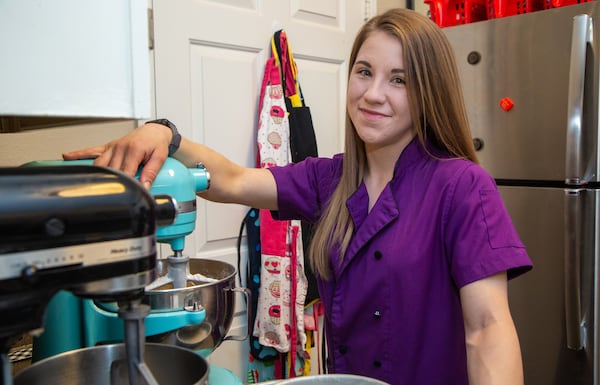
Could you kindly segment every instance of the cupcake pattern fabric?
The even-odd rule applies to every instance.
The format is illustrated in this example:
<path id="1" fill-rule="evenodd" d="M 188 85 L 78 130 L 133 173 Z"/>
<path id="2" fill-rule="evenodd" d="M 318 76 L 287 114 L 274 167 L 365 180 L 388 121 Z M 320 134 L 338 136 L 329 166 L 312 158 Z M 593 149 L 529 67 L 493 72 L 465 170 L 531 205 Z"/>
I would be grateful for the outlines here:
<path id="1" fill-rule="evenodd" d="M 254 335 L 258 338 L 261 345 L 273 347 L 280 352 L 296 351 L 298 347 L 302 348 L 306 342 L 303 313 L 308 283 L 305 275 L 300 221 L 274 221 L 269 210 L 261 210 L 260 217 L 261 261 L 262 265 L 260 277 L 261 282 L 254 328 Z M 261 101 L 257 139 L 259 154 L 259 164 L 261 168 L 285 165 L 291 162 L 289 124 L 279 72 L 275 59 L 273 57 L 268 60 L 265 70 L 260 100 Z"/>

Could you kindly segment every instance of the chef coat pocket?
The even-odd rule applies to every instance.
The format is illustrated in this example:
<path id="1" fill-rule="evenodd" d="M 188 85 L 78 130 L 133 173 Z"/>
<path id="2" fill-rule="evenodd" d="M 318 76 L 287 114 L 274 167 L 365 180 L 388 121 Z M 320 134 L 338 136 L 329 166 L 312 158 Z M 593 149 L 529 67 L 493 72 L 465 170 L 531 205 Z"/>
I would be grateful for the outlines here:
<path id="1" fill-rule="evenodd" d="M 498 190 L 480 190 L 481 205 L 489 241 L 492 248 L 517 247 L 524 247 L 518 235 Z"/>

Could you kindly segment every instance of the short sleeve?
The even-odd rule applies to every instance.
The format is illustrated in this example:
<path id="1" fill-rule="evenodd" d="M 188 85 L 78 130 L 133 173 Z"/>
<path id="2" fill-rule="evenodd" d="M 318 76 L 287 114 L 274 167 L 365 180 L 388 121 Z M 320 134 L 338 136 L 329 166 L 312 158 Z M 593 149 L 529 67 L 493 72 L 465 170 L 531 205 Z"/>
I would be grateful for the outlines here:
<path id="1" fill-rule="evenodd" d="M 300 219 L 314 224 L 320 217 L 323 209 L 337 185 L 341 174 L 342 158 L 339 154 L 332 159 L 326 158 L 307 158 L 300 162 L 280 167 L 273 167 L 269 168 L 275 180 L 277 188 L 278 211 L 273 211 L 273 217 L 277 219 Z"/>
<path id="2" fill-rule="evenodd" d="M 448 196 L 447 208 L 444 222 L 446 230 L 445 243 L 453 278 L 459 288 L 467 284 L 504 271 L 508 273 L 509 278 L 513 278 L 531 269 L 532 265 L 525 248 L 519 237 L 494 181 L 481 167 L 474 165 L 465 169 L 455 180 Z"/>

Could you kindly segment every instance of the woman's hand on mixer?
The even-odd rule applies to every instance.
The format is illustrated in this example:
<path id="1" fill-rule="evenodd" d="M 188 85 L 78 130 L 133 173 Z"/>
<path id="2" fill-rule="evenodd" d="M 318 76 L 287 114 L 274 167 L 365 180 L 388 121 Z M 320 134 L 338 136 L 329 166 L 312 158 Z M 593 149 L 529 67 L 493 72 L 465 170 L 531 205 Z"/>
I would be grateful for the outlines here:
<path id="1" fill-rule="evenodd" d="M 190 168 L 202 162 L 210 174 L 210 189 L 197 195 L 212 201 L 226 203 L 235 203 L 253 207 L 277 210 L 277 190 L 273 176 L 267 169 L 259 168 L 250 168 L 237 165 L 221 154 L 201 144 L 190 141 L 182 137 L 179 149 L 172 156 Z M 96 158 L 93 164 L 118 169 L 134 177 L 141 164 L 143 165 L 139 178 L 140 182 L 149 189 L 158 174 L 168 155 L 168 149 L 172 139 L 172 131 L 167 127 L 160 124 L 148 123 L 137 128 L 125 136 L 100 146 L 91 147 L 62 154 L 65 160 Z"/>
<path id="2" fill-rule="evenodd" d="M 168 148 L 172 134 L 170 128 L 154 123 L 148 123 L 137 128 L 125 136 L 102 145 L 69 152 L 63 154 L 63 159 L 67 160 L 82 159 L 94 159 L 94 165 L 111 167 L 122 171 L 131 176 L 135 175 L 141 165 L 143 165 L 139 179 L 144 186 L 149 189 L 168 155 Z"/>

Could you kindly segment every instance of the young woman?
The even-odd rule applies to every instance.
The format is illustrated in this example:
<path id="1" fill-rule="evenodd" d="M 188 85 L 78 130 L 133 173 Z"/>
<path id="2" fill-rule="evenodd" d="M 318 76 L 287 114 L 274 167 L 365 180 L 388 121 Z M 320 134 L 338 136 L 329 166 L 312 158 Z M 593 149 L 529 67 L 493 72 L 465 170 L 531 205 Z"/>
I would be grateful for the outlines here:
<path id="1" fill-rule="evenodd" d="M 452 49 L 441 30 L 427 18 L 409 10 L 393 9 L 367 22 L 357 36 L 350 57 L 348 84 L 345 152 L 330 158 L 311 158 L 289 166 L 260 169 L 240 167 L 205 146 L 183 139 L 173 156 L 189 166 L 202 162 L 211 173 L 211 188 L 201 196 L 214 201 L 231 202 L 274 210 L 280 219 L 302 219 L 318 225 L 308 255 L 318 279 L 319 293 L 324 303 L 329 372 L 359 374 L 395 384 L 432 385 L 523 384 L 520 346 L 508 306 L 507 280 L 531 269 L 531 263 L 506 211 L 493 180 L 476 162 Z M 140 179 L 148 187 L 167 156 L 174 132 L 163 125 L 149 122 L 122 138 L 105 145 L 65 154 L 66 159 L 97 156 L 95 164 L 112 166 L 133 175 L 140 164 L 145 164 Z"/>

